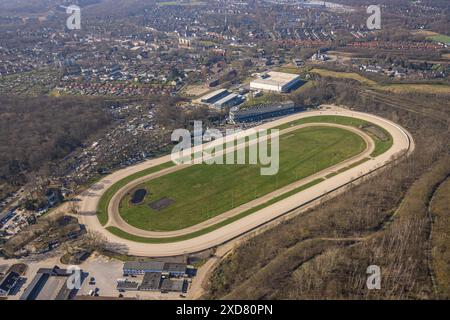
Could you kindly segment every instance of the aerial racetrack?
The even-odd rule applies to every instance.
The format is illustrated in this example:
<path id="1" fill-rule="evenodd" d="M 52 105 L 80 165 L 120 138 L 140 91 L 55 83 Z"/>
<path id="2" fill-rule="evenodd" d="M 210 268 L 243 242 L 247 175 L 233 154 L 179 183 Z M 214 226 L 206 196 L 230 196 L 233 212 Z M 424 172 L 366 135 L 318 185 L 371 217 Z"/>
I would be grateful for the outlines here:
<path id="1" fill-rule="evenodd" d="M 112 243 L 121 245 L 130 255 L 145 256 L 171 256 L 201 251 L 221 244 L 244 234 L 281 216 L 303 210 L 314 205 L 326 195 L 330 197 L 342 191 L 346 185 L 359 180 L 363 177 L 406 155 L 414 149 L 414 144 L 408 132 L 394 123 L 373 115 L 333 107 L 329 109 L 299 113 L 260 125 L 257 129 L 279 128 L 280 159 L 278 174 L 270 176 L 260 176 L 259 165 L 174 165 L 169 155 L 117 171 L 105 177 L 81 195 L 80 218 L 88 229 L 100 232 Z M 249 148 L 250 141 L 241 148 Z"/>
<path id="2" fill-rule="evenodd" d="M 280 160 L 279 171 L 276 175 L 264 176 L 260 174 L 260 165 L 240 165 L 200 164 L 182 168 L 177 166 L 173 169 L 180 169 L 149 180 L 133 188 L 125 188 L 128 193 L 121 198 L 119 208 L 120 216 L 129 224 L 140 229 L 155 231 L 174 231 L 190 227 L 273 192 L 282 187 L 346 160 L 363 152 L 366 148 L 365 140 L 355 133 L 339 127 L 328 127 L 321 124 L 313 126 L 304 126 L 280 135 Z M 148 193 L 138 205 L 132 202 L 133 195 L 139 191 Z"/>

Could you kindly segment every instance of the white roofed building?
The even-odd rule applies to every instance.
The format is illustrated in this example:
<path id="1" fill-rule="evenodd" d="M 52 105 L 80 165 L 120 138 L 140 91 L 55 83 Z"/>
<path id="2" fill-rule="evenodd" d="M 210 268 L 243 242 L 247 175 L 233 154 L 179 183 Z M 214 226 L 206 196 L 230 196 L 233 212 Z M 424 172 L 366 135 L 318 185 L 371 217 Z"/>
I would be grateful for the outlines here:
<path id="1" fill-rule="evenodd" d="M 250 84 L 250 89 L 259 89 L 261 90 L 282 93 L 290 91 L 293 88 L 301 83 L 300 76 L 295 74 L 285 73 L 272 71 L 262 75 L 259 79 L 253 80 Z"/>

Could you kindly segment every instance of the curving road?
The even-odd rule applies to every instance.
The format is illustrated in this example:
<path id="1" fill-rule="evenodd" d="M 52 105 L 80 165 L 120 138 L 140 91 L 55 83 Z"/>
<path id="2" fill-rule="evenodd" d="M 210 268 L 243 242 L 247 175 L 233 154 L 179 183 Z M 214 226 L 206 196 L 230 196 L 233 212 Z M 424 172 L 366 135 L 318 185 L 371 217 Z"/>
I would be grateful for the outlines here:
<path id="1" fill-rule="evenodd" d="M 187 240 L 172 243 L 156 244 L 150 244 L 135 242 L 121 238 L 112 234 L 101 225 L 96 216 L 96 209 L 100 198 L 107 188 L 118 181 L 132 174 L 157 165 L 170 161 L 170 155 L 146 161 L 134 166 L 119 170 L 102 179 L 80 195 L 80 222 L 86 225 L 89 230 L 96 231 L 104 235 L 109 242 L 125 248 L 130 255 L 154 257 L 171 256 L 201 251 L 224 243 L 277 218 L 298 209 L 305 209 L 316 204 L 317 200 L 333 191 L 338 192 L 343 191 L 343 187 L 356 180 L 383 167 L 387 164 L 413 151 L 414 143 L 410 135 L 407 131 L 396 124 L 380 117 L 365 113 L 356 112 L 332 106 L 330 110 L 316 111 L 310 111 L 292 115 L 259 126 L 255 129 L 266 129 L 281 125 L 298 119 L 320 115 L 338 115 L 359 118 L 373 123 L 385 129 L 392 135 L 394 142 L 392 148 L 383 154 L 330 178 L 316 185 L 247 216 L 212 232 Z M 355 162 L 355 159 L 350 159 L 338 165 L 344 167 Z M 118 221 L 110 218 L 109 225 L 116 225 Z M 219 219 L 224 217 L 221 215 L 215 218 Z"/>

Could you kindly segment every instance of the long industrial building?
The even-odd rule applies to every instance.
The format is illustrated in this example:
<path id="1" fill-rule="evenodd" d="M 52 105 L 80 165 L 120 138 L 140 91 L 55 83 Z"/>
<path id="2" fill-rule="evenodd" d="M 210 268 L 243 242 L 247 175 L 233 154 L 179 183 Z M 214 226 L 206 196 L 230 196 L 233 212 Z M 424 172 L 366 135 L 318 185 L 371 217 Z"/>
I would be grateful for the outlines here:
<path id="1" fill-rule="evenodd" d="M 212 92 L 200 98 L 200 101 L 203 103 L 209 104 L 213 104 L 220 100 L 221 99 L 229 95 L 231 93 L 226 89 L 221 89 Z"/>
<path id="2" fill-rule="evenodd" d="M 229 92 L 227 89 L 221 89 L 210 93 L 200 98 L 200 102 L 208 105 L 214 108 L 221 110 L 228 107 L 232 107 L 241 103 L 246 99 L 238 94 Z"/>
<path id="3" fill-rule="evenodd" d="M 283 93 L 288 92 L 292 89 L 301 84 L 301 80 L 299 75 L 287 73 L 277 72 L 272 71 L 261 75 L 259 79 L 253 80 L 250 84 L 250 88 L 255 89 L 274 92 Z"/>
<path id="4" fill-rule="evenodd" d="M 218 109 L 222 109 L 227 107 L 231 107 L 239 104 L 243 102 L 244 101 L 244 97 L 240 95 L 233 93 L 232 93 L 227 96 L 214 103 L 213 106 Z"/>
<path id="5" fill-rule="evenodd" d="M 72 273 L 64 269 L 60 269 L 57 265 L 52 268 L 42 268 L 38 270 L 36 275 L 24 292 L 20 298 L 20 300 L 68 300 L 74 297 L 77 291 L 75 288 L 69 288 L 68 283 L 69 277 Z"/>

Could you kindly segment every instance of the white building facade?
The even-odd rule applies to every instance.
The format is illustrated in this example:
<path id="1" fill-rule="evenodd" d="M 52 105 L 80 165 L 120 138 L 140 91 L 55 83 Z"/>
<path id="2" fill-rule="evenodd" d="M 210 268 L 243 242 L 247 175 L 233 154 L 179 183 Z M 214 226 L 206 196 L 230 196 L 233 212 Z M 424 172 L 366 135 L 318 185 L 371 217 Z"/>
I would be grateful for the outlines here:
<path id="1" fill-rule="evenodd" d="M 282 93 L 287 92 L 299 84 L 300 84 L 301 80 L 299 75 L 286 73 L 278 72 L 271 71 L 263 75 L 259 78 L 255 80 L 250 83 L 250 88 L 256 90 L 261 90 Z"/>

